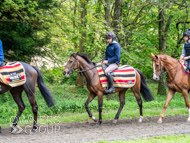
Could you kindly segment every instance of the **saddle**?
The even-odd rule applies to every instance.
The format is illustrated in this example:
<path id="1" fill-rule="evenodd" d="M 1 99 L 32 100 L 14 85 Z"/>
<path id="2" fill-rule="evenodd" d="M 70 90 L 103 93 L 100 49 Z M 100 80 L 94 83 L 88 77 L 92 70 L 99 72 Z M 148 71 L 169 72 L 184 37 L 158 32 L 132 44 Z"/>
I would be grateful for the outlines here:
<path id="1" fill-rule="evenodd" d="M 24 68 L 20 62 L 10 62 L 12 63 L 7 63 L 5 66 L 1 67 L 0 68 L 0 82 L 2 83 L 10 86 L 13 87 L 19 86 L 24 84 L 26 81 L 25 71 Z"/>
<path id="2" fill-rule="evenodd" d="M 190 75 L 190 71 L 186 71 L 187 68 L 184 61 L 181 61 L 181 64 L 183 71 L 184 74 Z"/>
<path id="3" fill-rule="evenodd" d="M 136 82 L 136 73 L 134 68 L 129 65 L 126 65 L 119 67 L 111 73 L 111 74 L 113 78 L 113 83 L 114 87 L 116 87 L 129 88 L 134 86 Z M 102 87 L 108 87 L 107 77 L 106 76 L 103 70 L 102 66 L 98 66 L 100 67 L 97 67 L 97 69 Z"/>

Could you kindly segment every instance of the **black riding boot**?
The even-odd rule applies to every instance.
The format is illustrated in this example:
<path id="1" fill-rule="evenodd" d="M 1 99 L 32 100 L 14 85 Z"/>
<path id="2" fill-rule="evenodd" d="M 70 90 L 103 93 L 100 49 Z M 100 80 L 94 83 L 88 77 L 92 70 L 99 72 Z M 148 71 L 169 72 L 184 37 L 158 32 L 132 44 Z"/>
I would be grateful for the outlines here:
<path id="1" fill-rule="evenodd" d="M 108 85 L 109 88 L 105 90 L 106 93 L 110 93 L 115 92 L 114 86 L 113 85 L 113 81 L 111 75 L 107 75 L 108 84 L 109 86 Z"/>

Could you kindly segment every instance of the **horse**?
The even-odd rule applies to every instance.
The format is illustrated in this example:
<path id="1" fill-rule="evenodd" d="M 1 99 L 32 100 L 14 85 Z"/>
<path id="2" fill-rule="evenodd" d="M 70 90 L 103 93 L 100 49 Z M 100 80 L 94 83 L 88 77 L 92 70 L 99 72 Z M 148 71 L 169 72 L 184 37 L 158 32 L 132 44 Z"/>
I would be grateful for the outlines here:
<path id="1" fill-rule="evenodd" d="M 180 61 L 177 60 L 167 55 L 155 55 L 152 53 L 151 52 L 153 71 L 153 78 L 154 80 L 158 80 L 160 79 L 160 75 L 165 74 L 161 71 L 164 69 L 168 77 L 167 82 L 167 84 L 165 83 L 166 86 L 168 86 L 169 89 L 168 90 L 166 102 L 165 101 L 164 107 L 159 119 L 158 118 L 158 123 L 162 123 L 166 109 L 173 96 L 175 93 L 176 92 L 182 93 L 183 96 L 188 110 L 189 116 L 187 120 L 188 121 L 190 122 L 190 113 L 189 102 L 188 91 L 190 88 L 190 76 L 183 74 L 183 70 Z"/>
<path id="2" fill-rule="evenodd" d="M 106 88 L 103 88 L 100 81 L 97 69 L 94 67 L 97 67 L 95 63 L 94 63 L 87 57 L 78 53 L 72 53 L 64 69 L 63 73 L 66 77 L 70 77 L 71 74 L 77 69 L 83 70 L 81 71 L 76 71 L 78 72 L 82 72 L 84 75 L 87 81 L 87 88 L 90 92 L 88 98 L 85 103 L 85 107 L 87 112 L 89 116 L 93 121 L 97 122 L 97 125 L 100 125 L 102 122 L 102 113 L 103 99 L 103 95 L 105 95 L 105 92 Z M 147 85 L 143 74 L 139 69 L 135 69 L 136 75 L 136 82 L 135 84 L 131 89 L 134 95 L 135 96 L 140 109 L 140 117 L 138 121 L 138 122 L 142 122 L 143 118 L 142 105 L 142 101 L 140 93 L 142 93 L 143 98 L 147 101 L 151 101 L 154 99 L 150 90 Z M 129 88 L 121 88 L 117 87 L 114 91 L 120 93 L 118 94 L 120 102 L 120 106 L 118 111 L 114 118 L 113 123 L 116 123 L 119 118 L 122 109 L 125 104 L 125 94 L 128 89 Z M 99 120 L 97 120 L 97 118 L 93 116 L 89 109 L 88 104 L 97 96 L 98 98 L 98 106 L 99 116 Z"/>
<path id="3" fill-rule="evenodd" d="M 36 102 L 35 95 L 35 91 L 36 83 L 38 83 L 38 86 L 42 95 L 44 98 L 48 106 L 50 107 L 54 106 L 54 101 L 52 96 L 47 87 L 45 86 L 42 75 L 39 69 L 26 63 L 22 62 L 20 62 L 22 65 L 25 71 L 26 78 L 26 82 L 22 85 L 16 87 L 12 87 L 8 85 L 6 85 L 0 82 L 0 88 L 1 86 L 0 95 L 8 91 L 12 94 L 14 100 L 18 106 L 18 113 L 13 122 L 13 124 L 11 128 L 11 132 L 14 133 L 17 124 L 22 113 L 25 108 L 25 105 L 22 99 L 22 95 L 23 89 L 27 95 L 29 101 L 31 106 L 32 106 L 32 109 L 34 117 L 33 127 L 31 131 L 31 133 L 34 133 L 37 128 L 37 118 L 38 106 Z M 0 129 L 0 135 L 2 135 L 1 130 L 1 126 Z"/>

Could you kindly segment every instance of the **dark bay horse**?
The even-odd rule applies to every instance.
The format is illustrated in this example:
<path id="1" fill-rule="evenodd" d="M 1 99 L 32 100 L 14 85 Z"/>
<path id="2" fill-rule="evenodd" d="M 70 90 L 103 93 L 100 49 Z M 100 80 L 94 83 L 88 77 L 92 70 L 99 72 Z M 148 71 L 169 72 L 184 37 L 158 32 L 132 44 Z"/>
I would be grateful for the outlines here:
<path id="1" fill-rule="evenodd" d="M 162 69 L 164 69 L 166 72 L 168 76 L 167 82 L 166 86 L 167 85 L 169 89 L 168 88 L 167 98 L 161 115 L 158 121 L 158 123 L 162 123 L 162 120 L 164 116 L 166 109 L 173 96 L 176 91 L 182 93 L 183 96 L 185 100 L 186 105 L 189 115 L 187 121 L 190 121 L 190 113 L 189 102 L 188 91 L 190 88 L 190 76 L 183 74 L 183 70 L 181 65 L 179 61 L 167 55 L 155 55 L 151 53 L 152 58 L 153 74 L 153 79 L 158 80 L 159 80 L 159 76 L 164 73 L 162 73 Z"/>
<path id="2" fill-rule="evenodd" d="M 103 95 L 105 95 L 105 92 L 106 88 L 103 88 L 100 82 L 99 76 L 96 68 L 93 67 L 95 67 L 95 63 L 94 63 L 89 59 L 85 56 L 78 53 L 72 53 L 70 57 L 63 72 L 63 74 L 67 77 L 68 77 L 77 69 L 83 70 L 83 73 L 87 81 L 87 87 L 90 92 L 90 93 L 86 102 L 85 103 L 85 107 L 88 114 L 90 118 L 92 118 L 99 126 L 102 122 L 102 113 L 103 99 Z M 140 109 L 140 117 L 139 122 L 142 122 L 143 117 L 142 108 L 142 102 L 141 98 L 140 93 L 142 93 L 143 97 L 146 101 L 151 101 L 154 99 L 147 85 L 146 84 L 143 73 L 140 70 L 136 69 L 136 82 L 134 86 L 131 89 L 135 96 Z M 120 106 L 118 111 L 114 119 L 114 123 L 116 123 L 119 117 L 121 111 L 125 103 L 125 94 L 128 89 L 129 88 L 115 88 L 115 92 L 119 92 L 118 97 L 119 95 L 120 102 Z M 93 116 L 89 109 L 88 105 L 97 95 L 98 97 L 98 104 L 99 116 L 99 120 L 97 123 L 97 118 Z"/>
<path id="3" fill-rule="evenodd" d="M 22 62 L 20 62 L 23 66 L 25 70 L 26 80 L 25 84 L 21 85 L 22 86 L 13 87 L 0 83 L 1 91 L 0 89 L 0 94 L 2 94 L 10 90 L 10 92 L 12 95 L 15 102 L 17 103 L 18 107 L 18 113 L 13 122 L 12 129 L 11 127 L 11 132 L 13 132 L 17 124 L 22 113 L 25 108 L 25 105 L 22 99 L 22 95 L 23 89 L 27 95 L 29 101 L 32 107 L 32 110 L 34 115 L 34 119 L 32 132 L 36 132 L 35 131 L 37 128 L 37 114 L 38 108 L 35 97 L 35 91 L 36 83 L 38 83 L 38 88 L 39 86 L 40 91 L 44 98 L 48 106 L 50 107 L 54 106 L 54 101 L 52 96 L 47 87 L 45 86 L 42 75 L 39 69 L 26 63 Z M 1 126 L 0 128 L 0 136 L 1 134 Z"/>

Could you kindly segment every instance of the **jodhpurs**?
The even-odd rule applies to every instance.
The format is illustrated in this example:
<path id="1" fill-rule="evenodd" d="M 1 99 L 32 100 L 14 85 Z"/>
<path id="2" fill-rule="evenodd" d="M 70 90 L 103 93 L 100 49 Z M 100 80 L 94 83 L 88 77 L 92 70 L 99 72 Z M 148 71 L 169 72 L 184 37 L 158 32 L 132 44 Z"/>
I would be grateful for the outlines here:
<path id="1" fill-rule="evenodd" d="M 108 64 L 108 66 L 105 71 L 106 76 L 107 75 L 111 75 L 109 74 L 114 70 L 118 68 L 118 65 L 115 63 L 110 63 L 112 64 Z"/>

